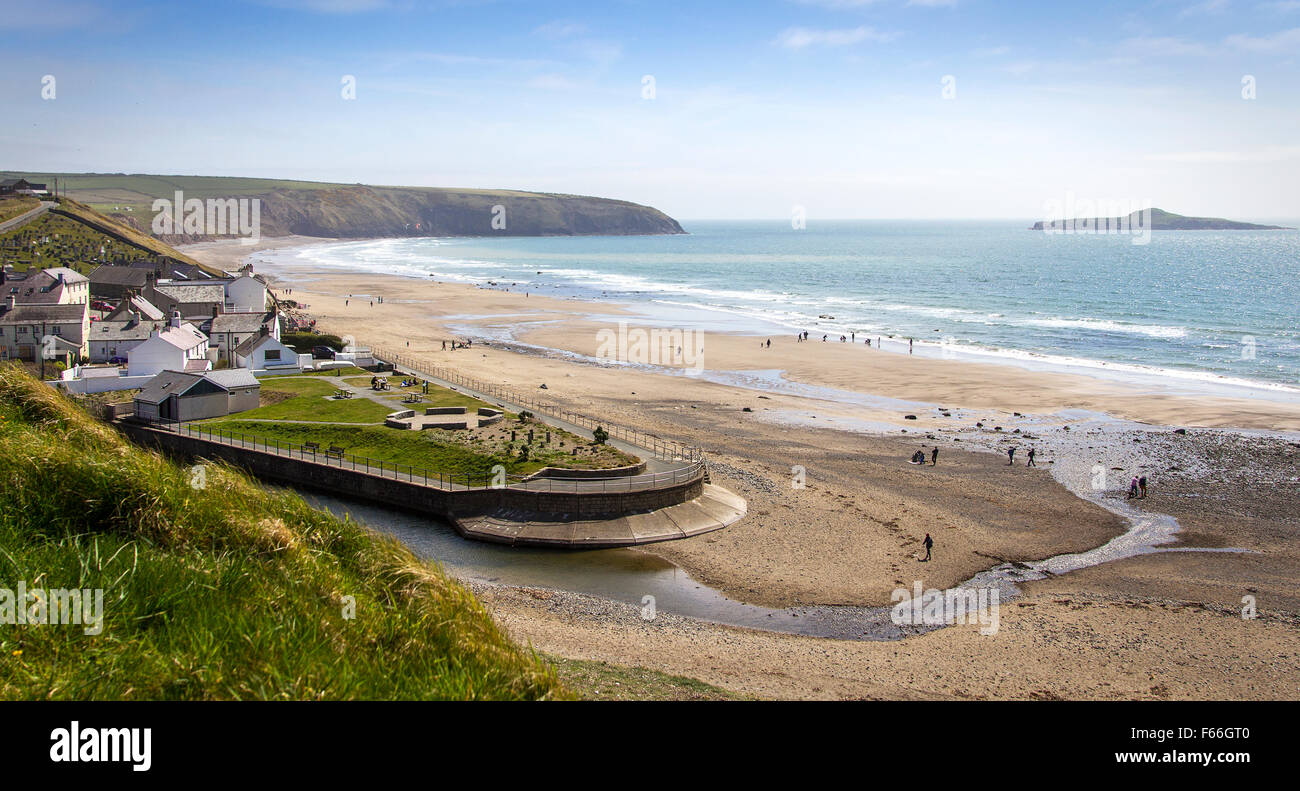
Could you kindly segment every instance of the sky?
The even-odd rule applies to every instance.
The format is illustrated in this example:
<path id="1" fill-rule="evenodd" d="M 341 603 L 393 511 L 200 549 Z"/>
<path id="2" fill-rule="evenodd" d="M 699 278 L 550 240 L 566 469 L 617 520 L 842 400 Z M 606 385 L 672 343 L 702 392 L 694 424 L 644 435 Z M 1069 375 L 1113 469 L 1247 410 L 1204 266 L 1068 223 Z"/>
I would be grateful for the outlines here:
<path id="1" fill-rule="evenodd" d="M 613 197 L 652 205 L 680 219 L 806 218 L 1043 218 L 1049 206 L 1078 201 L 1146 203 L 1178 213 L 1252 219 L 1300 218 L 1300 0 L 1171 0 L 1071 3 L 976 0 L 754 0 L 750 2 L 516 2 L 512 0 L 273 0 L 200 3 L 0 0 L 0 170 L 253 176 L 377 184 L 522 189 Z"/>

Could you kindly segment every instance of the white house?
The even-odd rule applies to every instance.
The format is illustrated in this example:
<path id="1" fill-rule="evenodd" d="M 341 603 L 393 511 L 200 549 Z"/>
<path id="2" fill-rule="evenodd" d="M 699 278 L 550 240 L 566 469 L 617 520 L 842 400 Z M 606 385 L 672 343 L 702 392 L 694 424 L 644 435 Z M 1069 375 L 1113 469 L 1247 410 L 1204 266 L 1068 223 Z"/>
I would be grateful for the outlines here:
<path id="1" fill-rule="evenodd" d="M 286 370 L 297 371 L 304 367 L 304 362 L 309 365 L 313 357 L 309 354 L 301 355 L 272 335 L 265 326 L 260 333 L 245 340 L 235 350 L 236 367 L 259 371 L 276 372 Z"/>
<path id="2" fill-rule="evenodd" d="M 250 264 L 241 271 L 240 275 L 225 284 L 225 312 L 260 312 L 267 310 L 267 284 L 254 275 Z"/>
<path id="3" fill-rule="evenodd" d="M 155 375 L 165 370 L 199 372 L 209 370 L 212 364 L 207 358 L 208 338 L 191 323 L 182 321 L 179 312 L 173 312 L 169 325 L 164 330 L 152 332 L 149 338 L 127 351 L 128 376 Z"/>

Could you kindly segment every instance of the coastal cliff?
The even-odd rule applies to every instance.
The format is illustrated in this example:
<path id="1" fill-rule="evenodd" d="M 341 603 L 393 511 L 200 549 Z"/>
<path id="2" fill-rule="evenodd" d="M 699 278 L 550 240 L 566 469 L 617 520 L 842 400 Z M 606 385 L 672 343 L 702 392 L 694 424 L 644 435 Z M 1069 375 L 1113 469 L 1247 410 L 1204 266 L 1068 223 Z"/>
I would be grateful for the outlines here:
<path id="1" fill-rule="evenodd" d="M 83 174 L 7 172 L 0 176 L 40 181 L 116 221 L 169 244 L 186 244 L 222 237 L 202 234 L 161 232 L 153 226 L 155 199 L 173 204 L 179 192 L 185 200 L 259 199 L 261 237 L 300 235 L 337 238 L 360 238 L 417 236 L 540 236 L 685 234 L 675 219 L 654 208 L 622 200 L 567 194 L 488 189 L 382 186 L 254 178 L 100 173 Z"/>
<path id="2" fill-rule="evenodd" d="M 399 188 L 355 186 L 329 190 L 278 190 L 261 196 L 262 234 L 272 236 L 295 234 L 326 237 L 469 236 L 638 235 L 685 233 L 676 221 L 657 209 L 625 201 L 583 196 L 507 191 Z"/>

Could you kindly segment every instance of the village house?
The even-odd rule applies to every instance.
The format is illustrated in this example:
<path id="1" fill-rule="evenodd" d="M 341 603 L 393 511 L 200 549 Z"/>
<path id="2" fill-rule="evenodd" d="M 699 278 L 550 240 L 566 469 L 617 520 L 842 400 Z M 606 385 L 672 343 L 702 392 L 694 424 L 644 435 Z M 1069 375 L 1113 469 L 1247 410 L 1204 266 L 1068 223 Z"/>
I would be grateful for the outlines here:
<path id="1" fill-rule="evenodd" d="M 38 270 L 32 269 L 25 272 L 16 272 L 7 267 L 0 270 L 0 297 L 13 297 L 18 305 L 43 305 L 89 303 L 90 297 L 89 279 L 67 267 L 52 267 Z"/>
<path id="2" fill-rule="evenodd" d="M 141 270 L 153 270 L 155 280 L 171 280 L 175 281 L 198 280 L 224 280 L 229 279 L 212 274 L 198 265 L 169 260 L 157 261 L 140 260 L 129 263 L 130 268 Z"/>
<path id="3" fill-rule="evenodd" d="M 161 330 L 153 331 L 148 338 L 128 350 L 128 376 L 154 375 L 166 370 L 200 372 L 210 369 L 212 363 L 207 359 L 208 339 L 196 326 L 183 320 L 178 312 L 173 312 L 167 326 Z"/>
<path id="4" fill-rule="evenodd" d="M 92 323 L 90 328 L 89 359 L 93 364 L 127 359 L 131 350 L 150 338 L 153 334 L 167 328 L 168 323 L 157 309 L 153 309 L 156 316 L 144 315 L 131 309 L 123 310 L 121 306 L 110 316 L 119 316 Z M 122 306 L 130 306 L 129 302 L 123 301 Z"/>
<path id="5" fill-rule="evenodd" d="M 115 300 L 121 299 L 131 292 L 140 292 L 149 283 L 149 271 L 128 266 L 103 265 L 97 268 L 89 274 L 91 296 L 96 299 Z"/>
<path id="6" fill-rule="evenodd" d="M 185 421 L 218 417 L 258 407 L 260 402 L 260 384 L 250 371 L 241 368 L 202 372 L 163 371 L 151 380 L 134 399 L 134 413 L 137 417 L 149 420 Z"/>
<path id="7" fill-rule="evenodd" d="M 280 337 L 278 317 L 275 311 L 262 311 L 252 312 L 221 313 L 212 317 L 210 321 L 202 324 L 210 340 L 210 347 L 216 350 L 217 358 L 233 362 L 236 358 L 235 352 L 242 343 L 265 332 L 276 340 Z"/>
<path id="8" fill-rule="evenodd" d="M 298 352 L 270 334 L 269 330 L 264 324 L 260 332 L 242 342 L 235 350 L 235 358 L 237 367 L 257 371 L 278 372 L 287 369 L 300 370 L 302 366 Z M 311 355 L 300 355 L 310 361 Z"/>
<path id="9" fill-rule="evenodd" d="M 9 295 L 0 307 L 0 357 L 35 361 L 42 358 L 42 349 L 48 349 L 43 358 L 63 360 L 67 364 L 74 364 L 88 355 L 89 312 L 87 303 L 44 304 L 17 305 L 13 295 Z"/>
<path id="10" fill-rule="evenodd" d="M 171 314 L 178 311 L 185 320 L 200 321 L 213 316 L 222 311 L 225 305 L 224 281 L 156 281 L 147 286 L 141 293 L 148 301 Z"/>
<path id="11" fill-rule="evenodd" d="M 124 299 L 110 312 L 103 319 L 107 321 L 118 321 L 128 319 L 128 314 L 133 313 L 146 320 L 159 321 L 166 320 L 167 315 L 164 311 L 150 303 L 143 297 L 137 294 L 130 294 Z"/>

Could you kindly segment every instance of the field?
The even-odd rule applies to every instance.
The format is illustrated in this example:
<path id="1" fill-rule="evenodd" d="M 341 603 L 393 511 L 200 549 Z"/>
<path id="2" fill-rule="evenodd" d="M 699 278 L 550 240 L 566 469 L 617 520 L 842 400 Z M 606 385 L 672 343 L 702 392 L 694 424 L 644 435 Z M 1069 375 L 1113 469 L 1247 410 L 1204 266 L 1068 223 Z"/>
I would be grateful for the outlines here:
<path id="1" fill-rule="evenodd" d="M 32 588 L 102 590 L 102 620 L 88 624 L 13 624 L 0 631 L 0 698 L 37 700 L 274 699 L 553 699 L 573 696 L 543 659 L 511 642 L 469 590 L 417 558 L 401 544 L 314 509 L 295 494 L 264 488 L 231 467 L 208 463 L 198 485 L 193 471 L 132 445 L 53 390 L 11 366 L 0 368 L 0 474 L 7 483 L 0 509 L 0 580 L 23 581 Z"/>
<path id="2" fill-rule="evenodd" d="M 4 222 L 36 208 L 40 205 L 39 199 L 31 196 L 17 195 L 0 198 L 0 222 Z"/>

